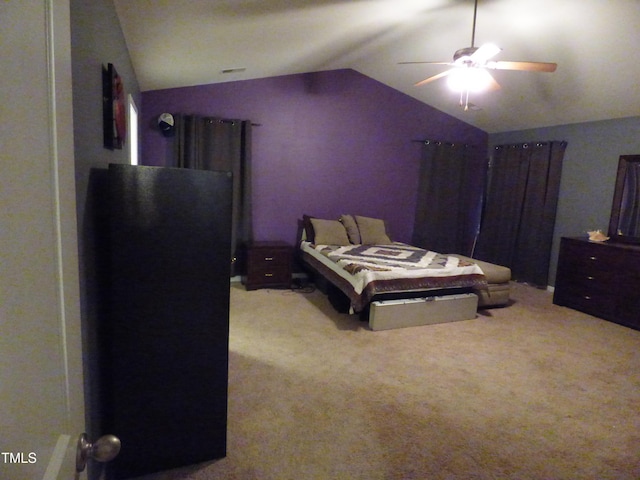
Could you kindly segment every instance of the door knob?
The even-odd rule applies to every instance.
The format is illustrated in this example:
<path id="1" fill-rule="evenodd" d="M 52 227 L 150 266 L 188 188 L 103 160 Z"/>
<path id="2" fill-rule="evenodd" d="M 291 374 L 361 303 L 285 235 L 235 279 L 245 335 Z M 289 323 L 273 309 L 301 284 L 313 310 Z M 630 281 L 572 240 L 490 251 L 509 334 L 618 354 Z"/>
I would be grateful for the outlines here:
<path id="1" fill-rule="evenodd" d="M 87 434 L 83 433 L 78 438 L 76 454 L 76 471 L 81 472 L 85 470 L 89 457 L 99 462 L 108 462 L 114 459 L 120 451 L 121 447 L 121 442 L 119 438 L 113 435 L 105 435 L 101 437 L 94 443 L 89 442 Z"/>

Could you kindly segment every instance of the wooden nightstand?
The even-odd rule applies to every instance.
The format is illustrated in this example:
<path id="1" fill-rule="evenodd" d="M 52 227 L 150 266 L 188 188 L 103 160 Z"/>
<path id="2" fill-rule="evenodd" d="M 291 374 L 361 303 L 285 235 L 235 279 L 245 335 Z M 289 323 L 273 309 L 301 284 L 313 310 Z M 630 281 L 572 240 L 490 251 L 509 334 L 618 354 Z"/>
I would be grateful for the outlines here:
<path id="1" fill-rule="evenodd" d="M 247 275 L 243 278 L 243 282 L 247 290 L 252 290 L 262 288 L 290 288 L 292 275 L 292 263 L 293 249 L 289 244 L 279 241 L 262 241 L 250 243 L 247 247 Z"/>

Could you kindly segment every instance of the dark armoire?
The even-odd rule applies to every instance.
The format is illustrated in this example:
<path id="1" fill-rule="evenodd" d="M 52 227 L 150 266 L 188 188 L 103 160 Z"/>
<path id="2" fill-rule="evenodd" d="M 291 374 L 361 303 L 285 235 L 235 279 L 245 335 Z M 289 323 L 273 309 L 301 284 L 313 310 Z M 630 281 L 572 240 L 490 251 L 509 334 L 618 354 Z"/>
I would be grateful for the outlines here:
<path id="1" fill-rule="evenodd" d="M 231 173 L 184 169 L 111 164 L 108 171 L 110 224 L 110 296 L 108 321 L 104 328 L 105 351 L 103 360 L 105 389 L 104 431 L 118 436 L 122 443 L 122 451 L 107 467 L 107 478 L 123 479 L 224 457 L 226 452 L 229 310 L 230 248 L 232 183 Z"/>

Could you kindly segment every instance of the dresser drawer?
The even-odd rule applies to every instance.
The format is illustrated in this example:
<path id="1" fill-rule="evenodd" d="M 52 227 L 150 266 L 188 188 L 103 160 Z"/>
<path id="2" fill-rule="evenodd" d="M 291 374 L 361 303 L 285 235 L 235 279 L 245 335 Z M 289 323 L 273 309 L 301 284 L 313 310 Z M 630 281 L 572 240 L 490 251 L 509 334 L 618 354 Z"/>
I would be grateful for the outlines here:
<path id="1" fill-rule="evenodd" d="M 611 285 L 616 283 L 620 275 L 613 271 L 600 268 L 597 265 L 591 264 L 585 265 L 575 265 L 562 271 L 559 275 L 559 281 L 564 285 L 565 283 L 573 287 L 591 291 L 597 290 L 610 291 Z"/>
<path id="2" fill-rule="evenodd" d="M 633 286 L 640 296 L 640 252 L 626 255 L 620 263 L 619 269 L 619 273 L 622 277 L 621 281 L 626 285 Z"/>
<path id="3" fill-rule="evenodd" d="M 594 315 L 608 317 L 614 314 L 617 304 L 617 296 L 613 293 L 602 288 L 595 288 L 591 289 L 573 285 L 569 285 L 559 291 L 557 289 L 554 298 L 554 303 L 570 307 Z"/>
<path id="4" fill-rule="evenodd" d="M 620 265 L 620 257 L 617 252 L 603 245 L 595 244 L 592 242 L 562 242 L 561 263 L 572 269 L 576 269 L 588 272 L 601 271 L 610 271 Z"/>

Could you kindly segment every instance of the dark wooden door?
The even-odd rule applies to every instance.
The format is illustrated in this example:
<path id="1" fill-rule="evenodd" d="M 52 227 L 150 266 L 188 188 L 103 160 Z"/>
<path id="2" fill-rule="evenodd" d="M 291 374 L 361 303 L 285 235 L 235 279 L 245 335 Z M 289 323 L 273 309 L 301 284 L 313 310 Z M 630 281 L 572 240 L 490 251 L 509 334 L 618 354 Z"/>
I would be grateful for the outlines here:
<path id="1" fill-rule="evenodd" d="M 229 308 L 230 247 L 232 182 L 231 173 L 182 169 L 119 165 L 109 165 L 111 290 L 109 323 L 106 327 L 105 430 L 118 436 L 122 442 L 122 453 L 108 466 L 110 478 L 123 479 L 223 457 L 226 453 Z"/>

